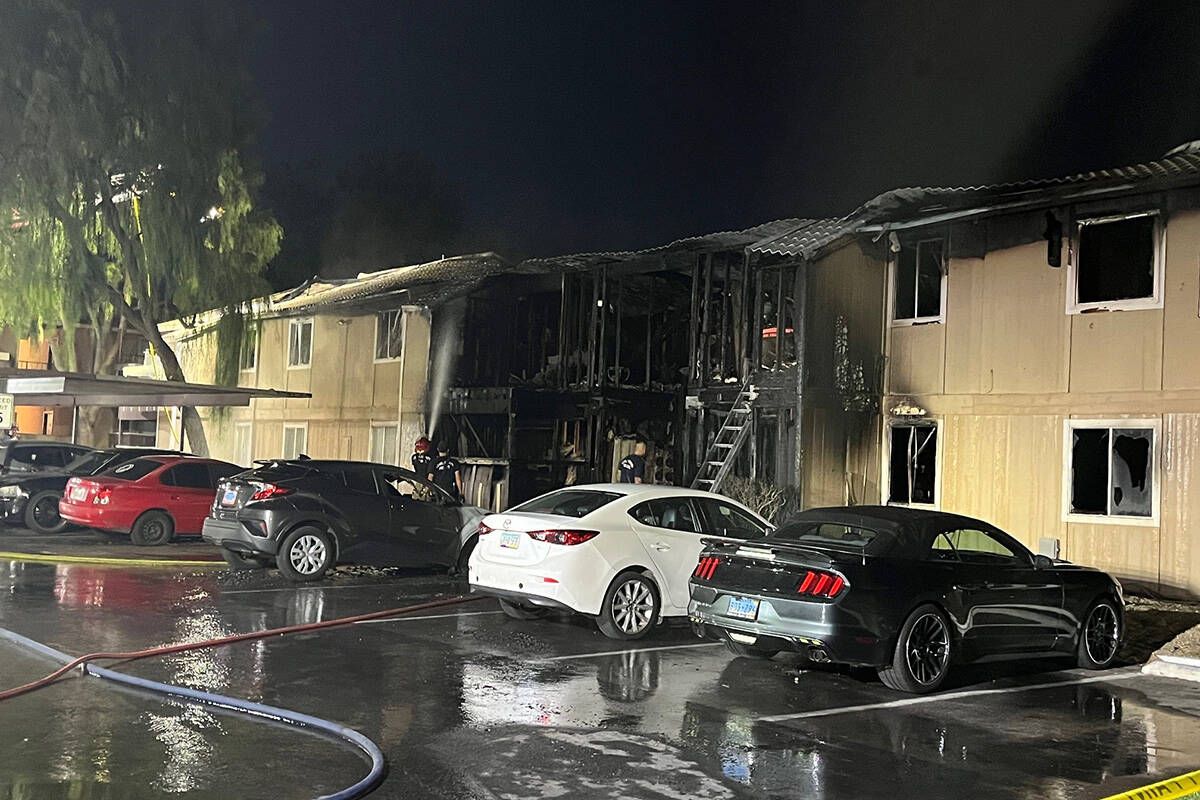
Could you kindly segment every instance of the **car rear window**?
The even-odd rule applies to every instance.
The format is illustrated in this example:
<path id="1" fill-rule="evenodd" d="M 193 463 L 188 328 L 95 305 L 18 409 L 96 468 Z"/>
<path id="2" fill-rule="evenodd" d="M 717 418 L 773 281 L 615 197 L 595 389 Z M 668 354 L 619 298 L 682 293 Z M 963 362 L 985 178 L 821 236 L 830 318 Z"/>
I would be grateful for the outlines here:
<path id="1" fill-rule="evenodd" d="M 813 521 L 805 521 L 785 525 L 769 535 L 770 539 L 793 541 L 799 543 L 831 547 L 839 549 L 864 550 L 879 536 L 879 532 L 866 528 L 838 523 Z"/>
<path id="2" fill-rule="evenodd" d="M 619 493 L 576 489 L 565 489 L 555 491 L 527 502 L 511 509 L 512 512 L 551 514 L 579 518 L 583 517 L 621 497 Z"/>
<path id="3" fill-rule="evenodd" d="M 130 481 L 136 481 L 162 466 L 162 462 L 157 460 L 145 458 L 139 458 L 119 465 L 104 473 L 107 476 Z"/>

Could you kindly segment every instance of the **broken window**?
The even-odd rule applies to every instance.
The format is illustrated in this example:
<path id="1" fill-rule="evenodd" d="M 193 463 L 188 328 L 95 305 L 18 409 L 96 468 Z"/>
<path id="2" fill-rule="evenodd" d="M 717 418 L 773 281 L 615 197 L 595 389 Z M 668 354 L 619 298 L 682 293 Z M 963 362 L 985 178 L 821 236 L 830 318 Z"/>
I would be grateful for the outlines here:
<path id="1" fill-rule="evenodd" d="M 1118 517 L 1151 517 L 1153 513 L 1152 492 L 1153 478 L 1154 429 L 1146 427 L 1072 426 L 1070 453 L 1070 514 Z"/>
<path id="2" fill-rule="evenodd" d="M 893 320 L 899 322 L 939 321 L 942 315 L 942 284 L 944 269 L 944 242 L 941 238 L 925 240 L 904 245 L 895 257 L 893 276 Z"/>
<path id="3" fill-rule="evenodd" d="M 898 424 L 890 426 L 889 489 L 888 502 L 902 504 L 935 504 L 935 496 L 937 461 L 937 426 L 932 424 Z"/>
<path id="4" fill-rule="evenodd" d="M 1147 213 L 1133 216 L 1084 220 L 1077 224 L 1075 248 L 1075 277 L 1076 305 L 1080 307 L 1105 307 L 1126 301 L 1155 300 L 1160 228 L 1157 214 Z"/>
<path id="5" fill-rule="evenodd" d="M 401 355 L 403 339 L 402 313 L 399 309 L 379 312 L 376 316 L 375 361 L 398 359 Z"/>
<path id="6" fill-rule="evenodd" d="M 763 270 L 760 279 L 761 295 L 759 300 L 761 340 L 760 349 L 760 364 L 764 369 L 775 370 L 790 368 L 796 365 L 795 327 L 796 311 L 794 296 L 795 284 L 795 268 L 788 266 Z"/>

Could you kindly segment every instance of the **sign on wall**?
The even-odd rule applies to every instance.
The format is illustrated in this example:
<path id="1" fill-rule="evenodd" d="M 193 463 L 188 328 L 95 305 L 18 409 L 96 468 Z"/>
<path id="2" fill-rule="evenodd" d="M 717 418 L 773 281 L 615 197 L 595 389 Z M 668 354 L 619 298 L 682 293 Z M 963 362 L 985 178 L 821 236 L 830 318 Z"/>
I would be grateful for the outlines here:
<path id="1" fill-rule="evenodd" d="M 9 394 L 0 394 L 0 430 L 10 429 L 16 425 L 16 421 L 13 395 Z"/>

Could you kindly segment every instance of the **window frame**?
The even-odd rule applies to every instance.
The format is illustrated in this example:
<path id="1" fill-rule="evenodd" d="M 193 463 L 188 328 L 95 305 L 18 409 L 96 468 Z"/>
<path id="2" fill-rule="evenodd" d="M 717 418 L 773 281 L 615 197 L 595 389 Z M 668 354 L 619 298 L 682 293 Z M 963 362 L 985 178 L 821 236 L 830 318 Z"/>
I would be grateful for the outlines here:
<path id="1" fill-rule="evenodd" d="M 310 317 L 288 319 L 287 370 L 294 370 L 311 368 L 313 351 L 315 342 L 315 319 Z M 310 327 L 308 362 L 299 363 L 292 363 L 292 353 L 293 331 L 298 328 L 302 329 L 306 325 Z M 299 352 L 300 345 L 298 340 L 296 348 Z"/>
<path id="2" fill-rule="evenodd" d="M 382 421 L 378 422 L 372 421 L 369 426 L 368 449 L 368 460 L 374 463 L 380 463 L 389 465 L 399 467 L 400 455 L 400 423 L 395 421 Z M 374 438 L 377 430 L 385 429 L 390 428 L 395 430 L 395 444 L 394 451 L 392 455 L 394 461 L 376 461 L 372 458 Z"/>
<path id="3" fill-rule="evenodd" d="M 883 505 L 935 510 L 939 510 L 941 505 L 941 495 L 944 441 L 942 419 L 920 417 L 912 419 L 900 418 L 886 419 L 883 427 L 884 439 L 882 449 L 881 496 Z M 937 448 L 935 452 L 934 503 L 903 503 L 890 500 L 892 436 L 891 432 L 893 427 L 935 427 Z"/>
<path id="4" fill-rule="evenodd" d="M 1062 521 L 1073 523 L 1146 527 L 1159 527 L 1161 510 L 1161 482 L 1163 473 L 1160 442 L 1162 425 L 1162 418 L 1066 418 L 1063 425 L 1062 452 L 1061 458 L 1062 466 Z M 1072 467 L 1072 434 L 1075 429 L 1106 429 L 1110 431 L 1108 450 L 1106 500 L 1111 510 L 1112 470 L 1112 438 L 1111 431 L 1125 429 L 1149 429 L 1153 431 L 1150 456 L 1151 476 L 1151 515 L 1147 517 L 1112 514 L 1084 514 L 1071 511 Z"/>
<path id="5" fill-rule="evenodd" d="M 942 243 L 941 274 L 939 300 L 939 313 L 935 316 L 915 317 L 896 319 L 896 283 L 898 275 L 898 260 L 900 252 L 890 253 L 888 259 L 887 314 L 890 327 L 907 327 L 916 325 L 945 323 L 946 315 L 948 272 L 949 259 L 947 253 L 949 237 L 944 235 L 936 235 L 901 243 L 901 252 L 906 248 L 913 247 L 917 249 L 914 279 L 919 284 L 920 268 L 920 245 L 936 241 Z M 919 299 L 914 286 L 914 316 L 919 305 Z"/>
<path id="6" fill-rule="evenodd" d="M 373 363 L 392 363 L 402 360 L 405 346 L 405 323 L 403 309 L 398 308 L 379 311 L 375 313 L 374 320 Z M 400 328 L 400 338 L 398 351 L 395 355 L 384 357 L 379 356 L 379 346 L 380 322 L 383 317 L 393 314 L 396 318 L 396 323 Z"/>
<path id="7" fill-rule="evenodd" d="M 239 351 L 239 373 L 253 373 L 257 371 L 259 350 L 261 339 L 260 324 L 256 321 L 247 325 L 243 332 L 243 339 Z M 247 350 L 246 343 L 249 336 L 253 336 L 253 345 Z M 244 358 L 248 352 L 250 356 L 250 363 L 246 365 Z"/>
<path id="8" fill-rule="evenodd" d="M 1166 227 L 1161 210 L 1151 209 L 1119 214 L 1082 216 L 1072 221 L 1067 263 L 1066 313 L 1072 315 L 1098 311 L 1145 310 L 1163 308 L 1166 243 Z M 1148 216 L 1154 218 L 1153 292 L 1151 297 L 1079 303 L 1078 296 L 1080 238 L 1083 228 L 1092 225 L 1123 221 Z"/>
<path id="9" fill-rule="evenodd" d="M 308 422 L 301 423 L 283 423 L 283 434 L 281 442 L 281 457 L 285 460 L 296 459 L 307 450 L 308 428 Z M 298 449 L 296 454 L 289 456 L 286 451 L 286 433 L 289 429 L 304 430 L 304 447 Z"/>

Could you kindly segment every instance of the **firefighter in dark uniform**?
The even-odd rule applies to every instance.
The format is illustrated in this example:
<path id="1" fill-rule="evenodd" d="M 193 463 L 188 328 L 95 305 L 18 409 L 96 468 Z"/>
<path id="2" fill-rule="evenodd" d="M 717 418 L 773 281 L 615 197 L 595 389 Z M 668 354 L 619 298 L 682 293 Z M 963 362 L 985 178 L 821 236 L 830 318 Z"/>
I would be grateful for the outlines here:
<path id="1" fill-rule="evenodd" d="M 635 445 L 634 452 L 619 461 L 620 483 L 644 484 L 647 446 L 645 442 L 639 441 Z"/>
<path id="2" fill-rule="evenodd" d="M 411 458 L 414 473 L 424 478 L 429 474 L 432 462 L 434 461 L 434 456 L 431 450 L 431 444 L 429 438 L 422 436 L 414 443 L 414 451 Z"/>
<path id="3" fill-rule="evenodd" d="M 432 461 L 428 475 L 429 480 L 457 500 L 462 500 L 462 480 L 460 466 L 456 459 L 452 458 L 448 452 L 448 445 L 444 442 L 438 442 L 438 457 Z"/>

